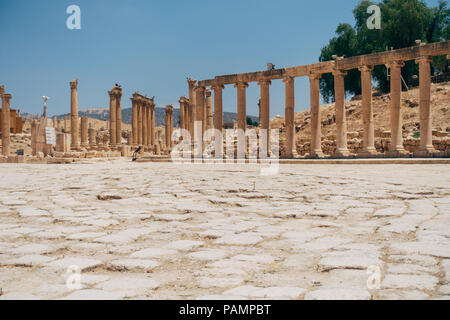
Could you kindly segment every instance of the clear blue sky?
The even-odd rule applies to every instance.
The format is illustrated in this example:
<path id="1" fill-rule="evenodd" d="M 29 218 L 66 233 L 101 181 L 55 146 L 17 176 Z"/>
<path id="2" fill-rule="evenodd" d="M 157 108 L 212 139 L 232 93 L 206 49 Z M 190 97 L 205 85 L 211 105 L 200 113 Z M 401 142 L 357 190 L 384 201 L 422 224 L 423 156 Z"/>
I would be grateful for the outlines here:
<path id="1" fill-rule="evenodd" d="M 40 1 L 10 0 L 0 0 L 0 81 L 13 96 L 12 107 L 25 112 L 36 114 L 42 112 L 42 95 L 51 96 L 48 103 L 50 115 L 68 113 L 70 109 L 70 96 L 69 81 L 79 77 L 78 95 L 80 108 L 107 107 L 109 103 L 107 91 L 116 83 L 121 84 L 124 91 L 122 107 L 131 107 L 130 96 L 137 91 L 155 97 L 159 107 L 172 103 L 177 109 L 179 96 L 188 95 L 186 78 L 207 79 L 220 75 L 265 70 L 267 61 L 274 63 L 277 68 L 314 63 L 318 61 L 320 50 L 333 35 L 338 24 L 342 22 L 354 23 L 351 11 L 360 0 L 317 0 L 313 1 L 301 0 L 170 0 L 122 0 L 44 0 Z M 284 113 L 284 85 L 281 81 L 273 81 L 271 88 L 271 116 Z M 296 83 L 296 111 L 309 108 L 309 87 L 307 78 L 297 78 Z M 69 30 L 66 26 L 66 8 L 73 3 L 81 7 L 81 30 Z M 258 115 L 256 102 L 259 97 L 259 86 L 252 82 L 247 92 L 247 114 Z M 236 89 L 228 85 L 224 91 L 224 111 L 236 112 Z M 428 5 L 436 5 L 438 0 L 427 0 Z"/>

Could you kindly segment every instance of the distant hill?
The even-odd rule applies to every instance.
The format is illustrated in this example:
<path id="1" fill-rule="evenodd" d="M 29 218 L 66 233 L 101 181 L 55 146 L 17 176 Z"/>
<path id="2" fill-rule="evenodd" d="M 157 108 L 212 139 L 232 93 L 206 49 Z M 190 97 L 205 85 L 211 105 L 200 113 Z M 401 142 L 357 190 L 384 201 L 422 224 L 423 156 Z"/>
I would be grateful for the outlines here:
<path id="1" fill-rule="evenodd" d="M 101 120 L 109 120 L 109 108 L 87 108 L 79 111 L 79 116 L 85 116 L 96 119 Z M 165 109 L 156 107 L 155 109 L 156 121 L 156 126 L 163 126 L 165 123 Z M 127 124 L 131 124 L 132 120 L 132 108 L 122 109 L 122 122 Z M 227 112 L 223 112 L 223 123 L 237 121 L 237 113 Z M 174 121 L 174 126 L 179 126 L 179 119 L 180 115 L 179 113 L 180 109 L 174 109 L 173 115 Z M 252 120 L 258 122 L 258 117 L 248 115 Z M 56 116 L 59 118 L 61 118 L 68 114 Z"/>

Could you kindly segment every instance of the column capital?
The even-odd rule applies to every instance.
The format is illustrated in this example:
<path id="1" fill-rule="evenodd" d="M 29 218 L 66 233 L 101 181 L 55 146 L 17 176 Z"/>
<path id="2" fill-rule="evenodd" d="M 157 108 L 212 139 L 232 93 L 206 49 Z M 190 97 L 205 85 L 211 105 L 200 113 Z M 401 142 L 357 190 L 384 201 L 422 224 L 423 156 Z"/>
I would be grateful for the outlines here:
<path id="1" fill-rule="evenodd" d="M 262 79 L 258 80 L 258 85 L 271 85 L 271 80 L 267 79 Z"/>
<path id="2" fill-rule="evenodd" d="M 12 95 L 9 93 L 6 93 L 2 94 L 2 96 L 3 100 L 7 101 L 8 103 L 11 98 L 12 100 Z"/>
<path id="3" fill-rule="evenodd" d="M 295 81 L 295 77 L 288 75 L 287 75 L 283 77 L 282 81 L 287 84 L 288 83 L 293 83 Z"/>
<path id="4" fill-rule="evenodd" d="M 71 89 L 77 89 L 78 81 L 78 79 L 70 81 L 70 85 Z"/>
<path id="5" fill-rule="evenodd" d="M 108 93 L 111 99 L 116 98 L 116 93 L 112 90 L 110 91 L 108 91 Z"/>
<path id="6" fill-rule="evenodd" d="M 347 74 L 348 73 L 344 70 L 343 70 L 336 69 L 332 72 L 333 76 L 337 77 L 338 76 L 346 76 Z"/>
<path id="7" fill-rule="evenodd" d="M 395 60 L 385 64 L 386 67 L 390 69 L 393 68 L 401 68 L 405 66 L 405 63 L 403 61 L 399 60 Z"/>
<path id="8" fill-rule="evenodd" d="M 195 89 L 196 92 L 200 92 L 202 94 L 205 92 L 206 88 L 202 86 L 196 86 Z"/>
<path id="9" fill-rule="evenodd" d="M 319 73 L 310 73 L 309 76 L 310 80 L 317 80 L 321 78 L 321 74 Z"/>
<path id="10" fill-rule="evenodd" d="M 211 86 L 211 89 L 214 91 L 221 91 L 225 88 L 223 84 L 219 84 Z"/>
<path id="11" fill-rule="evenodd" d="M 429 56 L 422 56 L 420 57 L 419 57 L 415 60 L 416 64 L 421 63 L 431 63 L 433 59 L 433 57 Z"/>
<path id="12" fill-rule="evenodd" d="M 365 65 L 361 65 L 363 66 L 359 66 L 358 69 L 361 72 L 371 72 L 374 68 L 373 66 Z"/>
<path id="13" fill-rule="evenodd" d="M 173 109 L 174 109 L 172 105 L 166 105 L 165 109 L 166 113 L 171 114 L 173 113 Z"/>
<path id="14" fill-rule="evenodd" d="M 246 88 L 248 87 L 248 83 L 246 82 L 240 81 L 236 83 L 235 83 L 234 87 L 237 88 Z"/>
<path id="15" fill-rule="evenodd" d="M 188 85 L 190 88 L 195 88 L 195 87 L 197 83 L 198 82 L 194 79 L 190 78 L 187 79 Z"/>

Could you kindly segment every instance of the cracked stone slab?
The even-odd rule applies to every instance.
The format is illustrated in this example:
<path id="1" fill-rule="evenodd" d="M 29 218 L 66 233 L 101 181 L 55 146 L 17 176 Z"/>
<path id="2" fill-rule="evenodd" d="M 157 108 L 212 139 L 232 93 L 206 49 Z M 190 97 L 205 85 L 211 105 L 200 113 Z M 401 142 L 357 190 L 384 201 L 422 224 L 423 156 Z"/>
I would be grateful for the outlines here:
<path id="1" fill-rule="evenodd" d="M 177 250 L 173 250 L 161 248 L 147 248 L 135 252 L 131 254 L 132 259 L 133 258 L 152 258 L 165 257 L 177 254 L 178 252 Z"/>
<path id="2" fill-rule="evenodd" d="M 302 288 L 294 287 L 266 287 L 244 286 L 240 286 L 242 287 L 237 287 L 224 292 L 225 295 L 234 295 L 247 297 L 252 298 L 281 298 L 296 299 L 300 296 L 306 292 L 306 290 Z"/>
<path id="3" fill-rule="evenodd" d="M 379 254 L 375 253 L 369 254 L 367 252 L 363 252 L 355 250 L 347 250 L 349 251 L 331 252 L 324 255 L 320 260 L 318 264 L 318 271 L 326 271 L 334 269 L 365 269 L 372 265 L 379 265 L 384 263 L 379 259 Z"/>
<path id="4" fill-rule="evenodd" d="M 46 267 L 59 269 L 66 270 L 70 267 L 74 266 L 78 268 L 82 272 L 101 266 L 103 263 L 101 260 L 84 257 L 67 257 L 54 261 L 45 264 Z"/>
<path id="5" fill-rule="evenodd" d="M 309 292 L 305 295 L 304 299 L 307 300 L 371 300 L 371 294 L 367 290 L 361 289 L 354 289 L 348 288 L 350 289 L 334 288 L 323 288 L 325 289 L 320 289 Z"/>
<path id="6" fill-rule="evenodd" d="M 113 269 L 118 270 L 135 270 L 139 271 L 152 269 L 157 267 L 161 264 L 153 260 L 133 259 L 120 259 L 118 260 L 114 260 L 109 263 L 109 264 Z"/>

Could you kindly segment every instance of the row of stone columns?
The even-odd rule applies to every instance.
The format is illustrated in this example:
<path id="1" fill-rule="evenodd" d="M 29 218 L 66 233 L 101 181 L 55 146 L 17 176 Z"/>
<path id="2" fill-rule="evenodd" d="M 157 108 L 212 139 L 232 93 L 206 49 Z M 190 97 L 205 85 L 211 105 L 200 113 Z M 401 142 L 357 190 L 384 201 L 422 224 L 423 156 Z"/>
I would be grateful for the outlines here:
<path id="1" fill-rule="evenodd" d="M 156 144 L 155 133 L 156 120 L 155 117 L 155 105 L 154 100 L 141 95 L 137 93 L 134 93 L 131 99 L 132 103 L 132 136 L 131 143 L 134 145 L 139 145 L 148 146 Z"/>
<path id="2" fill-rule="evenodd" d="M 435 152 L 432 143 L 432 129 L 430 99 L 430 90 L 431 76 L 430 69 L 431 57 L 420 57 L 415 62 L 419 64 L 420 102 L 420 148 L 414 153 L 420 157 Z M 388 155 L 397 156 L 407 153 L 403 146 L 401 104 L 401 69 L 404 65 L 403 61 L 392 61 L 385 66 L 390 69 L 391 102 L 390 109 L 392 143 Z M 189 131 L 193 138 L 193 120 L 202 121 L 206 123 L 197 134 L 203 136 L 204 131 L 209 125 L 210 110 L 208 101 L 205 109 L 205 91 L 207 96 L 206 87 L 198 86 L 195 80 L 188 78 L 189 92 L 189 99 L 182 97 L 180 101 L 180 107 L 181 127 Z M 358 68 L 361 73 L 363 142 L 363 148 L 358 156 L 369 157 L 376 155 L 374 132 L 374 120 L 372 100 L 372 74 L 373 66 L 364 65 Z M 345 95 L 344 78 L 347 73 L 343 70 L 334 70 L 334 82 L 336 117 L 336 153 L 332 156 L 343 157 L 350 155 L 347 145 L 347 126 L 345 106 Z M 310 157 L 324 157 L 321 144 L 320 89 L 320 73 L 311 73 L 309 77 L 310 85 L 311 137 Z M 294 77 L 288 75 L 282 79 L 285 84 L 286 158 L 296 155 L 294 117 L 295 97 L 294 92 Z M 269 131 L 270 115 L 270 98 L 269 87 L 272 82 L 268 79 L 261 79 L 257 82 L 261 89 L 260 108 L 260 128 Z M 234 86 L 237 90 L 237 128 L 246 130 L 246 89 L 249 83 L 243 82 L 237 82 Z M 215 85 L 211 87 L 214 93 L 214 128 L 222 131 L 222 95 L 223 85 Z"/>

